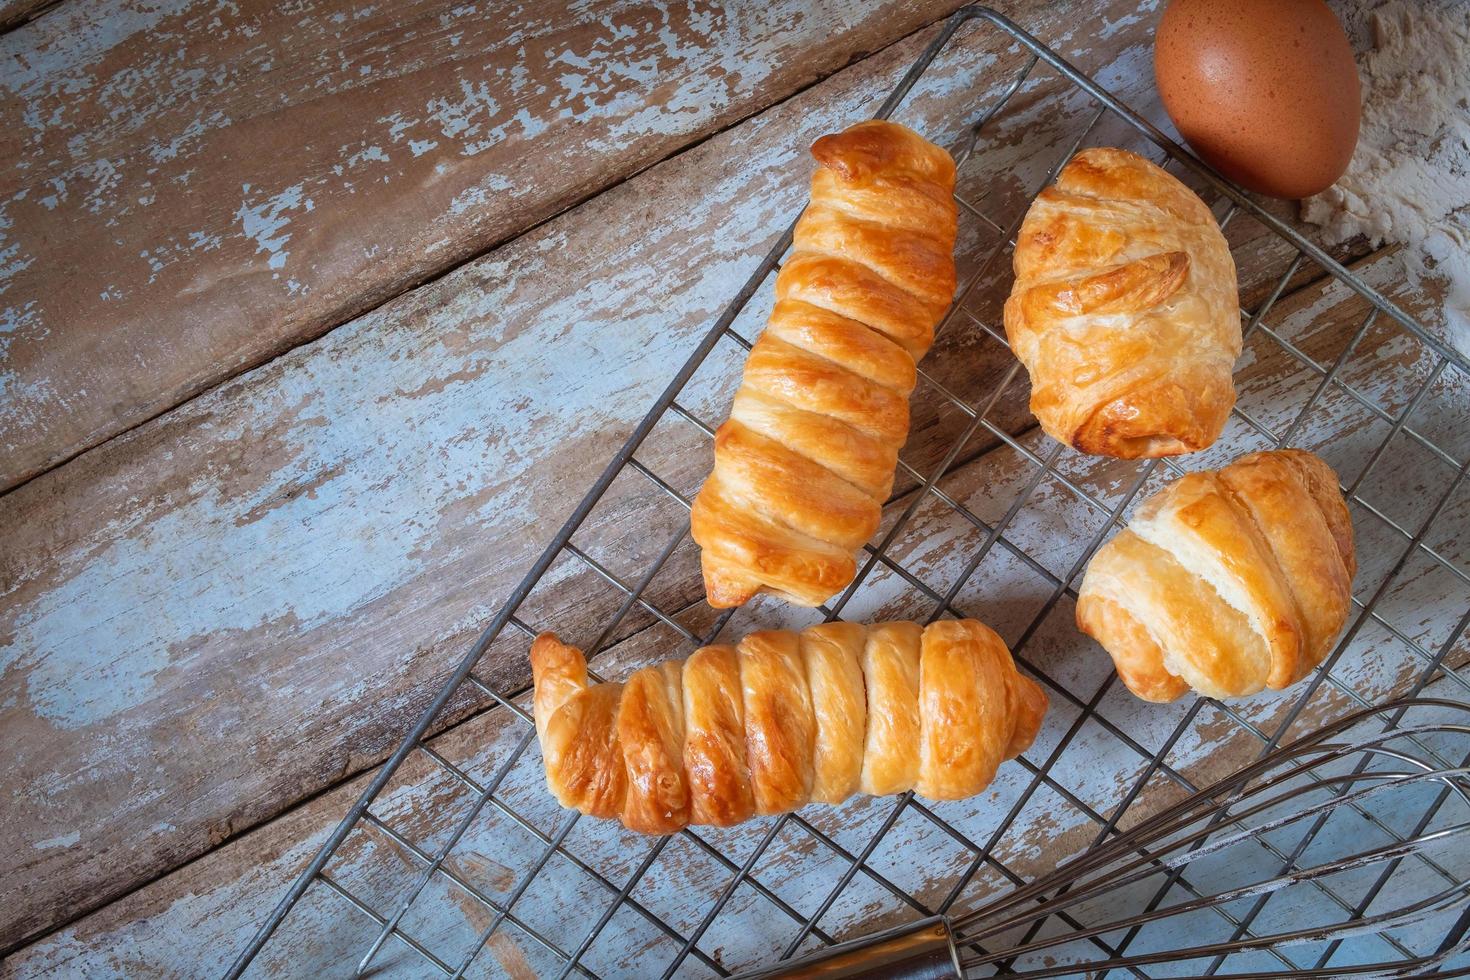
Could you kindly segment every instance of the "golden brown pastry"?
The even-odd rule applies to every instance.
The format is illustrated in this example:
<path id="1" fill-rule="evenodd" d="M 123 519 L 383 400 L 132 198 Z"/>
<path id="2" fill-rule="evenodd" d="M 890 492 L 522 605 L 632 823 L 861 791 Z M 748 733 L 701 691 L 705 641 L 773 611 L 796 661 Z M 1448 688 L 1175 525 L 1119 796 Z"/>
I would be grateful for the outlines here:
<path id="1" fill-rule="evenodd" d="M 1279 690 L 1301 679 L 1325 659 L 1351 607 L 1351 585 L 1356 567 L 1351 519 L 1332 469 L 1316 455 L 1295 449 L 1247 454 L 1220 471 L 1187 474 L 1142 503 L 1127 527 L 1098 551 L 1087 568 L 1076 607 L 1077 625 L 1111 653 L 1122 681 L 1141 699 L 1171 701 L 1190 688 L 1216 698 L 1246 696 L 1268 687 Z"/>
<path id="2" fill-rule="evenodd" d="M 1124 458 L 1169 456 L 1207 448 L 1220 435 L 1235 400 L 1231 369 L 1242 347 L 1235 267 L 1225 239 L 1206 205 L 1176 178 L 1138 155 L 1120 149 L 1094 148 L 1080 151 L 1033 203 L 1021 226 L 1014 255 L 1015 282 L 1003 312 L 1010 345 L 1031 375 L 1031 409 L 1047 434 L 1086 453 Z"/>
<path id="3" fill-rule="evenodd" d="M 716 433 L 714 469 L 693 505 L 692 534 L 700 546 L 708 601 L 720 608 L 742 605 L 763 589 L 805 606 L 819 605 L 850 583 L 856 571 L 853 553 L 876 531 L 909 424 L 908 397 L 916 382 L 916 363 L 927 351 L 956 286 L 952 252 L 957 229 L 953 159 L 945 152 L 899 124 L 871 120 L 818 140 L 811 150 L 820 165 L 813 176 L 810 203 L 795 227 L 793 250 L 777 276 L 775 310 L 750 353 L 729 417 Z"/>
<path id="4" fill-rule="evenodd" d="M 1038 684 L 1018 673 L 1003 640 L 980 622 L 965 620 L 933 623 L 823 624 L 799 632 L 767 631 L 750 634 L 736 646 L 705 646 L 687 659 L 641 668 L 623 683 L 588 684 L 584 655 L 547 632 L 533 642 L 534 716 L 550 790 L 562 805 L 594 816 L 618 819 L 635 832 L 667 834 L 692 824 L 727 826 L 760 815 L 791 811 L 810 802 L 839 803 L 856 793 L 889 794 L 911 790 L 936 800 L 974 796 L 990 783 L 1000 762 L 1018 755 L 1032 744 L 1048 702 Z"/>

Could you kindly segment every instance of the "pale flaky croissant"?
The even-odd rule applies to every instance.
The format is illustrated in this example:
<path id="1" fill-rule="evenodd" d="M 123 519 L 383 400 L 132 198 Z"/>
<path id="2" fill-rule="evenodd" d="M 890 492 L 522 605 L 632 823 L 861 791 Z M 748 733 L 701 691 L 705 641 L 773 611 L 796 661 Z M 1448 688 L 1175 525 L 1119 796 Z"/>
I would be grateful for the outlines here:
<path id="1" fill-rule="evenodd" d="M 1047 434 L 1086 453 L 1124 458 L 1169 456 L 1204 449 L 1220 435 L 1235 401 L 1231 369 L 1242 348 L 1235 265 L 1225 240 L 1206 204 L 1174 177 L 1138 155 L 1120 149 L 1096 148 L 1080 151 L 1033 203 L 1021 226 L 1014 255 L 1015 281 L 1003 313 L 1010 344 L 1031 375 L 1031 409 Z"/>
<path id="2" fill-rule="evenodd" d="M 850 583 L 856 571 L 853 553 L 876 531 L 909 425 L 908 397 L 916 382 L 916 363 L 927 351 L 955 290 L 955 166 L 949 154 L 901 125 L 872 120 L 817 140 L 810 203 L 795 227 L 793 249 L 775 280 L 776 302 L 767 326 L 751 351 L 729 417 L 716 434 L 714 468 L 692 507 L 692 535 L 700 546 L 708 602 L 715 607 L 737 607 L 764 590 L 805 606 L 819 605 Z"/>
<path id="3" fill-rule="evenodd" d="M 800 631 L 754 632 L 735 646 L 705 646 L 686 659 L 641 668 L 622 683 L 589 683 L 583 653 L 547 632 L 532 645 L 534 715 L 550 791 L 562 805 L 598 817 L 617 819 L 634 831 L 666 835 L 689 825 L 731 825 L 755 816 L 791 811 L 810 802 L 839 803 L 856 793 L 883 795 L 909 791 L 935 799 L 957 799 L 978 793 L 990 783 L 999 764 L 1027 749 L 1038 731 L 1048 700 L 1037 683 L 1019 674 L 1002 639 L 980 622 L 965 620 L 933 623 L 823 624 Z"/>
<path id="4" fill-rule="evenodd" d="M 1280 689 L 1301 679 L 1325 659 L 1349 612 L 1356 564 L 1352 523 L 1333 470 L 1317 456 L 1297 449 L 1247 454 L 1221 470 L 1187 474 L 1146 500 L 1123 531 L 1097 551 L 1086 570 L 1076 607 L 1077 624 L 1111 653 L 1122 681 L 1140 698 L 1169 702 L 1191 688 L 1215 698 L 1251 695 L 1265 688 Z"/>

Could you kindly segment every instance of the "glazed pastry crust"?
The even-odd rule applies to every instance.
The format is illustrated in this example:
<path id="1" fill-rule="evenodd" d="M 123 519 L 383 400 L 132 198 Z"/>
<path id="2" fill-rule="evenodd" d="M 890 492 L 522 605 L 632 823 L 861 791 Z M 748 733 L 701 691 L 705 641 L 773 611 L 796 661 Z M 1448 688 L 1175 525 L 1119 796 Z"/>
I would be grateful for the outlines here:
<path id="1" fill-rule="evenodd" d="M 1032 744 L 1048 705 L 1040 685 L 1013 683 L 1016 674 L 1011 655 L 1003 640 L 987 626 L 975 620 L 940 621 L 925 629 L 922 639 L 919 678 L 919 770 L 915 790 L 919 795 L 934 799 L 959 799 L 975 795 L 991 783 L 1001 762 L 1021 754 Z"/>
<path id="2" fill-rule="evenodd" d="M 946 621 L 923 627 L 913 623 L 825 624 L 797 632 L 767 631 L 750 634 L 736 646 L 705 647 L 687 659 L 642 668 L 623 683 L 589 683 L 582 653 L 546 632 L 533 642 L 534 714 L 550 791 L 563 806 L 615 820 L 640 833 L 667 834 L 692 824 L 728 826 L 758 815 L 790 811 L 811 802 L 840 803 L 856 793 L 916 792 L 935 799 L 954 799 L 980 792 L 993 779 L 998 764 L 1031 746 L 1048 703 L 1038 684 L 1019 674 L 1001 638 L 977 621 Z"/>
<path id="3" fill-rule="evenodd" d="M 872 120 L 818 140 L 811 150 L 820 165 L 812 179 L 811 199 L 794 232 L 793 250 L 776 278 L 776 303 L 766 328 L 751 350 L 728 420 L 716 432 L 714 469 L 692 506 L 692 535 L 700 546 L 707 598 L 714 607 L 738 607 L 763 590 L 808 607 L 824 602 L 851 582 L 857 568 L 852 554 L 876 531 L 909 426 L 908 398 L 916 382 L 916 362 L 930 348 L 935 326 L 948 308 L 955 288 L 953 249 L 957 226 L 953 161 L 946 152 L 898 124 Z"/>
<path id="4" fill-rule="evenodd" d="M 816 725 L 797 634 L 785 631 L 763 631 L 749 635 L 738 646 L 741 684 L 745 707 L 745 735 L 750 776 L 757 814 L 779 813 L 794 809 L 810 798 L 813 776 L 813 753 Z"/>
<path id="5" fill-rule="evenodd" d="M 1191 689 L 1216 698 L 1247 696 L 1266 688 L 1281 689 L 1303 678 L 1325 659 L 1350 610 L 1356 564 L 1350 516 L 1331 467 L 1314 455 L 1298 449 L 1248 454 L 1218 472 L 1189 473 L 1142 503 L 1128 527 L 1097 551 L 1087 569 L 1076 606 L 1077 624 L 1111 653 L 1122 681 L 1139 697 L 1153 701 L 1171 701 Z"/>
<path id="6" fill-rule="evenodd" d="M 918 697 L 922 628 L 912 622 L 892 622 L 869 627 L 863 655 L 863 669 L 866 680 L 869 713 L 860 791 L 869 795 L 886 795 L 905 792 L 913 788 L 918 774 Z"/>
<path id="7" fill-rule="evenodd" d="M 702 648 L 684 662 L 682 690 L 685 720 L 684 766 L 690 794 L 690 824 L 726 826 L 744 821 L 755 814 L 744 736 L 744 703 L 737 650 L 729 645 Z"/>
<path id="8" fill-rule="evenodd" d="M 665 664 L 639 670 L 630 677 L 624 686 L 617 716 L 617 738 L 622 747 L 624 765 L 627 776 L 622 821 L 628 827 L 646 833 L 666 833 L 688 823 L 689 796 L 684 774 L 682 751 L 684 732 L 680 669 Z"/>
<path id="9" fill-rule="evenodd" d="M 833 804 L 840 803 L 858 791 L 865 750 L 864 742 L 867 723 L 866 686 L 861 659 L 867 629 L 857 624 L 834 622 L 808 628 L 798 635 L 816 724 L 813 755 L 812 801 Z"/>
<path id="10" fill-rule="evenodd" d="M 1093 148 L 1080 151 L 1033 203 L 1021 226 L 1014 255 L 1015 281 L 1003 314 L 1010 345 L 1031 374 L 1031 409 L 1047 434 L 1084 452 L 1122 458 L 1158 457 L 1197 451 L 1215 442 L 1236 400 L 1231 373 L 1242 346 L 1235 267 L 1226 242 L 1206 204 L 1173 176 L 1138 155 L 1119 149 Z"/>

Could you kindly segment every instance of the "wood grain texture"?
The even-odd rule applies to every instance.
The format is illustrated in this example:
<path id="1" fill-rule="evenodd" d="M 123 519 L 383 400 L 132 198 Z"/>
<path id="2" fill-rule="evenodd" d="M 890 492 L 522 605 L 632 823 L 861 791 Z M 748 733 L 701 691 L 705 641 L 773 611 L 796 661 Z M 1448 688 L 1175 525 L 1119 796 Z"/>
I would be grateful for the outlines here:
<path id="1" fill-rule="evenodd" d="M 27 18 L 36 15 L 39 10 L 58 0 L 0 0 L 0 30 L 12 28 L 18 25 Z"/>
<path id="2" fill-rule="evenodd" d="M 916 41 L 865 62 L 509 244 L 1 498 L 0 535 L 16 546 L 0 557 L 0 725 L 16 736 L 15 763 L 0 784 L 16 803 L 0 835 L 5 879 L 23 882 L 28 902 L 7 912 L 0 948 L 165 871 L 384 757 L 499 602 L 795 207 L 807 180 L 805 146 L 817 135 L 864 115 L 915 53 Z M 968 193 L 1005 222 L 1090 112 L 1080 100 L 1056 108 L 1040 85 L 1019 97 L 1015 116 L 968 172 Z M 1031 26 L 1127 98 L 1138 102 L 1146 79 L 1148 15 L 1107 8 L 1099 21 L 1052 18 Z M 975 101 L 976 74 L 992 92 L 1013 60 L 976 37 L 926 81 L 908 121 L 950 140 Z M 620 481 L 578 542 L 622 575 L 643 566 L 662 543 L 629 519 L 647 513 L 646 488 Z M 617 602 L 587 573 L 563 561 L 529 603 L 527 615 L 589 639 Z M 947 386 L 978 404 L 1009 365 L 999 347 L 960 320 L 925 366 Z M 922 472 L 940 456 L 968 419 L 921 388 L 906 460 Z M 1245 222 L 1233 228 L 1248 295 L 1263 295 L 1279 267 L 1281 251 Z M 660 431 L 649 452 L 686 491 L 698 485 L 709 464 L 681 435 Z M 689 402 L 716 420 L 743 351 L 724 343 Z M 654 599 L 670 610 L 695 600 L 692 553 L 681 552 L 655 586 Z M 512 686 L 524 672 L 524 649 L 512 639 L 493 651 L 488 676 Z M 1012 431 L 1026 425 L 1023 385 L 1004 398 L 995 418 Z M 977 290 L 970 305 L 983 317 L 1009 280 L 1003 273 Z M 974 230 L 961 257 L 972 266 L 995 238 Z M 766 311 L 759 299 L 740 328 L 752 334 Z M 670 531 L 682 517 L 670 503 L 654 523 Z M 994 440 L 977 440 L 961 458 L 977 459 Z"/>
<path id="3" fill-rule="evenodd" d="M 9 487 L 451 266 L 685 146 L 949 12 L 955 0 L 743 4 L 628 0 L 581 4 L 408 2 L 371 6 L 328 0 L 283 5 L 263 0 L 215 5 L 111 0 L 96 4 L 65 4 L 0 38 L 0 127 L 10 134 L 0 151 L 0 397 L 10 406 L 0 419 L 0 490 Z"/>
<path id="4" fill-rule="evenodd" d="M 11 980 L 57 976 L 179 978 L 220 975 L 294 872 L 303 865 L 360 785 L 355 781 L 13 956 L 0 969 Z M 997 842 L 993 856 L 1019 874 L 1043 872 L 1053 859 L 1079 851 L 1096 833 L 1099 825 L 1062 795 L 1065 791 L 1095 810 L 1118 786 L 1084 762 L 1059 759 L 1049 784 L 1037 790 L 1020 823 Z M 247 976 L 256 977 L 341 976 L 374 935 L 370 921 L 319 884 L 309 892 Z M 910 810 L 866 864 L 875 876 L 912 891 L 931 908 L 943 899 L 973 856 L 924 817 Z M 727 866 L 682 836 L 668 845 L 633 894 L 639 904 L 687 936 L 731 876 Z M 558 854 L 518 906 L 518 917 L 564 948 L 575 948 L 615 892 Z M 470 828 L 448 866 L 491 899 L 503 899 L 544 846 L 544 841 L 492 810 Z M 795 934 L 797 925 L 747 884 L 700 942 L 700 951 L 730 970 L 770 960 Z M 802 827 L 784 830 L 752 876 L 762 888 L 808 910 L 835 887 L 848 862 Z M 600 935 L 584 961 L 602 977 L 641 977 L 659 973 L 679 947 L 639 912 L 625 907 Z M 378 830 L 353 835 L 328 873 L 381 911 L 403 892 L 414 860 Z M 405 921 L 405 930 L 449 960 L 467 950 L 492 917 L 476 901 L 448 884 L 429 888 Z M 465 799 L 445 777 L 420 766 L 374 812 L 419 846 L 431 846 L 438 830 L 423 815 L 461 810 Z M 842 938 L 918 917 L 865 871 L 843 891 L 821 928 Z M 647 854 L 652 842 L 585 819 L 569 834 L 564 852 L 619 885 Z M 1169 762 L 1195 780 L 1210 775 L 1201 759 L 1249 758 L 1261 744 L 1227 718 L 1207 711 Z M 484 773 L 506 758 L 522 729 L 496 712 L 477 719 L 435 745 L 472 772 Z M 1029 782 L 1023 770 L 1006 765 L 990 793 L 972 800 L 937 805 L 934 811 L 972 841 L 983 842 Z M 506 924 L 467 975 L 527 978 L 557 974 L 557 962 L 514 924 Z M 892 810 L 893 800 L 860 798 L 830 811 L 814 808 L 804 816 L 851 854 L 862 847 Z M 566 816 L 546 807 L 535 748 L 508 778 L 504 795 L 544 836 L 554 833 Z M 1115 737 L 1099 730 L 1086 742 L 1092 759 L 1120 780 L 1135 780 L 1143 768 L 1139 757 Z M 729 861 L 741 861 L 772 824 L 764 817 L 736 830 L 699 833 Z M 423 977 L 424 963 L 392 940 L 376 961 L 374 977 Z M 1159 779 L 1151 783 L 1133 810 L 1134 820 L 1178 800 L 1179 789 Z M 988 867 L 957 904 L 960 911 L 1001 890 L 1006 879 Z M 1308 723 L 1340 713 L 1343 704 L 1326 696 L 1306 713 Z M 1268 725 L 1280 717 L 1268 708 L 1245 715 L 1253 723 Z M 707 977 L 713 974 L 693 957 L 681 977 Z M 1385 673 L 1358 672 L 1355 681 L 1394 683 Z M 1452 693 L 1441 683 L 1431 693 Z"/>
<path id="5" fill-rule="evenodd" d="M 220 972 L 360 789 L 360 777 L 12 956 L 0 974 L 16 978 L 58 975 L 179 977 Z M 1040 764 L 1094 693 L 1107 684 L 1095 718 L 1085 723 L 991 853 L 1018 875 L 1036 874 L 1086 845 L 1107 813 L 1190 706 L 1140 703 L 1112 679 L 1110 660 L 1073 626 L 1071 598 L 1063 597 L 1020 653 L 1024 665 L 1046 684 L 1054 707 L 1028 760 Z M 1426 662 L 1405 640 L 1432 650 L 1451 642 L 1447 664 L 1462 670 L 1470 660 L 1470 638 L 1449 633 L 1470 596 L 1364 507 L 1433 499 L 1447 485 L 1444 467 L 1396 441 L 1365 482 L 1353 515 L 1364 561 L 1355 589 L 1366 600 L 1408 552 L 1380 607 L 1384 621 L 1367 623 L 1297 721 L 1297 732 L 1409 686 Z M 917 916 L 873 878 L 875 874 L 933 906 L 947 894 L 973 855 L 912 810 L 902 818 L 820 923 L 829 935 L 844 936 Z M 613 823 L 582 820 L 564 850 L 604 877 L 604 885 L 563 857 L 553 857 L 516 906 L 517 917 L 565 949 L 573 948 L 652 845 Z M 496 794 L 535 827 L 529 832 L 491 807 L 475 820 L 447 863 L 452 871 L 497 901 L 510 894 L 565 818 L 546 793 L 533 743 Z M 251 975 L 328 975 L 358 957 L 373 934 L 369 921 L 318 884 L 292 914 Z M 1005 543 L 1032 555 L 1047 573 L 1064 578 L 1104 520 L 1056 480 L 1046 480 L 1005 534 Z M 686 936 L 729 880 L 731 867 L 683 837 L 661 854 L 632 896 Z M 415 755 L 374 807 L 374 814 L 424 849 L 435 848 L 470 802 L 465 790 L 424 756 Z M 993 549 L 955 600 L 955 611 L 984 618 L 1012 644 L 1054 592 L 1054 583 L 1001 547 Z M 930 495 L 892 552 L 909 572 L 935 590 L 946 590 L 974 554 L 983 534 Z M 754 881 L 799 909 L 811 910 L 835 885 L 849 862 L 798 824 L 784 831 L 755 869 Z M 1369 330 L 1346 361 L 1341 377 L 1355 391 L 1391 414 L 1404 409 L 1414 392 L 1398 379 L 1422 378 L 1434 359 L 1396 329 Z M 1266 335 L 1256 335 L 1239 373 L 1243 406 L 1268 427 L 1290 425 L 1320 377 Z M 1338 356 L 1366 312 L 1361 301 L 1336 284 L 1305 289 L 1283 301 L 1269 320 L 1272 330 L 1315 358 Z M 777 954 L 798 926 L 747 885 L 701 940 L 701 952 L 732 970 Z M 411 884 L 415 861 L 378 830 L 357 829 L 327 872 L 383 913 Z M 1324 392 L 1299 444 L 1314 446 L 1351 482 L 1373 458 L 1375 422 L 1354 399 Z M 1009 447 L 988 451 L 948 473 L 940 488 L 986 521 L 997 521 L 1035 470 Z M 454 961 L 490 921 L 484 907 L 441 880 L 417 900 L 403 927 L 442 957 Z M 1168 765 L 1199 783 L 1251 758 L 1261 746 L 1236 720 L 1210 707 L 1168 753 Z M 507 762 L 528 728 L 501 708 L 465 720 L 434 740 L 434 749 L 483 783 Z M 602 976 L 647 975 L 649 963 L 667 963 L 680 944 L 625 908 L 593 945 L 586 962 Z M 934 811 L 974 842 L 984 841 L 1031 781 L 1024 769 L 1005 765 L 990 792 L 971 800 L 934 805 Z M 897 575 L 882 569 L 859 592 L 847 614 L 858 620 L 926 616 L 932 602 Z M 857 799 L 836 808 L 815 807 L 803 816 L 853 854 L 891 813 L 892 801 Z M 607 677 L 622 677 L 643 663 L 691 652 L 672 630 L 656 625 L 607 650 L 593 665 Z M 555 961 L 512 922 L 470 975 L 535 975 L 554 969 Z M 1112 505 L 1148 464 L 1064 455 L 1061 468 L 1079 487 Z M 1440 409 L 1412 418 L 1416 431 L 1448 446 L 1470 419 L 1464 379 L 1433 399 Z M 1469 494 L 1446 515 L 1435 547 L 1461 569 L 1470 569 Z M 766 601 L 739 612 L 728 633 L 807 622 L 812 612 Z M 739 865 L 771 824 L 760 819 L 735 830 L 699 832 L 729 862 Z M 1267 693 L 1234 704 L 1243 719 L 1268 731 L 1282 720 L 1292 700 Z M 570 622 L 569 639 L 587 642 L 600 626 L 534 603 L 524 614 L 533 628 Z M 423 968 L 413 952 L 390 942 L 374 975 L 412 978 Z M 1179 788 L 1158 778 L 1131 812 L 1135 820 L 1178 799 Z M 1394 256 L 1382 253 L 1359 269 L 1375 285 L 1392 287 L 1400 272 Z M 1004 878 L 988 867 L 956 905 L 961 910 L 1004 887 Z M 673 478 L 694 467 L 682 453 L 651 457 Z M 1251 447 L 1250 434 L 1233 427 L 1221 455 Z M 622 497 L 618 508 L 652 509 L 651 490 Z M 1046 453 L 1050 442 L 1033 429 L 1019 440 L 1032 453 Z M 1429 693 L 1464 698 L 1464 686 L 1443 678 Z M 706 625 L 711 612 L 700 604 L 689 610 L 691 626 Z M 685 561 L 678 577 L 698 581 L 697 567 Z M 708 969 L 693 961 L 683 976 L 708 976 Z M 191 940 L 181 952 L 176 937 L 187 928 Z M 1195 456 L 1181 466 L 1219 465 Z M 1171 474 L 1160 465 L 1148 488 Z"/>
<path id="6" fill-rule="evenodd" d="M 129 888 L 383 757 L 686 352 L 798 204 L 809 172 L 805 149 L 816 136 L 865 115 L 918 51 L 914 40 L 859 65 L 513 242 L 0 498 L 2 609 L 0 613 L 0 721 L 18 746 L 3 783 L 17 801 L 4 827 L 5 877 L 26 882 L 28 902 L 7 909 L 0 947 Z M 943 140 L 956 139 L 978 73 L 1001 63 L 1001 46 L 976 34 L 927 80 L 909 119 Z M 1058 114 L 1037 101 L 1028 108 L 1033 141 L 996 149 L 995 165 L 1046 168 L 1029 157 L 1061 152 L 1064 128 L 1081 123 L 1084 105 Z M 560 565 L 547 580 L 546 616 L 587 621 L 611 611 L 585 602 L 585 576 Z M 654 546 L 614 508 L 593 523 L 617 543 L 600 551 L 629 563 Z M 958 413 L 932 409 L 910 452 L 931 457 L 953 436 Z M 1117 17 L 1115 54 L 1144 64 L 1144 17 Z M 1037 27 L 1076 58 L 1095 33 L 1051 20 Z M 1002 367 L 995 355 L 975 372 L 954 375 L 975 395 Z M 521 650 L 500 659 L 519 670 Z M 992 92 L 1004 78 L 983 74 Z"/>

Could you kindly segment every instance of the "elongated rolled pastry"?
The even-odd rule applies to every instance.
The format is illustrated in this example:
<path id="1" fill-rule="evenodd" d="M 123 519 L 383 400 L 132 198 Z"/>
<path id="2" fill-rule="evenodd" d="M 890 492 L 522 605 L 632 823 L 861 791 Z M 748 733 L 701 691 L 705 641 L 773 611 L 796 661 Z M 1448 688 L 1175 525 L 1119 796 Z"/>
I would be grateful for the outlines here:
<path id="1" fill-rule="evenodd" d="M 1247 454 L 1220 471 L 1188 474 L 1143 502 L 1126 529 L 1098 550 L 1086 570 L 1076 608 L 1077 624 L 1111 653 L 1122 681 L 1141 699 L 1171 701 L 1190 689 L 1218 698 L 1252 695 L 1267 687 L 1279 690 L 1301 679 L 1323 661 L 1347 618 L 1356 568 L 1352 523 L 1333 470 L 1315 455 L 1298 449 Z"/>
<path id="2" fill-rule="evenodd" d="M 1033 203 L 1021 226 L 1014 255 L 1015 282 L 1003 312 L 1010 345 L 1031 374 L 1031 410 L 1049 436 L 1087 453 L 1123 458 L 1169 456 L 1208 448 L 1220 434 L 1235 400 L 1231 369 L 1242 348 L 1235 265 L 1225 240 L 1205 203 L 1174 177 L 1138 155 L 1120 149 L 1096 148 L 1080 151 Z"/>
<path id="3" fill-rule="evenodd" d="M 957 225 L 953 161 L 945 151 L 898 124 L 872 120 L 818 140 L 811 150 L 820 165 L 813 176 L 810 203 L 795 227 L 793 251 L 777 276 L 775 309 L 750 354 L 729 417 L 716 434 L 714 468 L 692 507 L 692 535 L 699 545 L 708 600 L 715 607 L 739 606 L 764 589 L 800 605 L 819 605 L 850 583 L 856 571 L 853 553 L 876 531 L 909 425 L 908 397 L 916 382 L 916 364 L 932 343 L 934 329 L 951 302 L 955 286 L 953 251 Z"/>
<path id="4" fill-rule="evenodd" d="M 909 791 L 937 800 L 976 795 L 990 783 L 1000 763 L 1026 750 L 1039 728 L 1048 700 L 1037 683 L 1019 674 L 1002 639 L 978 621 L 932 623 L 824 624 L 797 631 L 754 632 L 735 646 L 705 646 L 687 659 L 641 668 L 622 683 L 588 684 L 584 654 L 545 632 L 533 643 L 534 713 L 549 789 L 562 805 L 590 815 L 620 820 L 628 829 L 651 834 L 669 834 L 691 824 L 727 826 L 760 815 L 787 812 L 812 802 L 839 803 L 856 793 L 879 795 Z"/>

